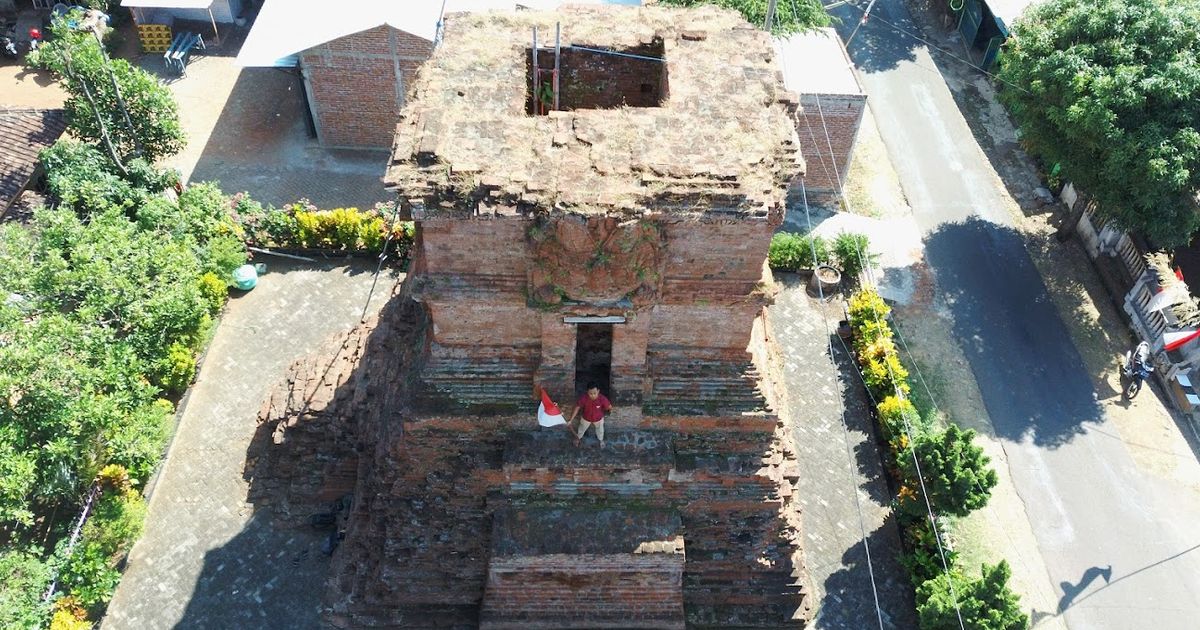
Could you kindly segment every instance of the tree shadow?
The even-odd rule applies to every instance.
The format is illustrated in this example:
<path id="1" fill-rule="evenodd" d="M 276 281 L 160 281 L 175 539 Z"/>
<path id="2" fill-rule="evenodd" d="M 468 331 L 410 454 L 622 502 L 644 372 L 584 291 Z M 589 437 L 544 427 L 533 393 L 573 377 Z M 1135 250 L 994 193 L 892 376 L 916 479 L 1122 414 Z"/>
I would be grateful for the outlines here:
<path id="1" fill-rule="evenodd" d="M 901 546 L 895 518 L 890 514 L 886 521 L 860 541 L 846 550 L 841 559 L 843 567 L 830 575 L 823 583 L 825 596 L 814 618 L 813 627 L 820 630 L 857 630 L 879 627 L 881 620 L 884 628 L 904 629 L 917 627 L 913 589 L 905 571 L 899 561 Z"/>
<path id="2" fill-rule="evenodd" d="M 860 25 L 865 7 L 857 0 L 849 0 L 830 9 L 830 13 L 840 19 L 839 23 L 834 26 L 844 42 L 853 35 L 847 50 L 856 67 L 864 73 L 882 72 L 896 68 L 903 62 L 916 62 L 915 48 L 925 45 L 912 37 L 897 32 L 896 27 L 915 33 L 917 29 L 906 7 L 897 2 L 879 2 L 874 4 L 871 11 L 872 19 Z"/>
<path id="3" fill-rule="evenodd" d="M 997 436 L 1012 441 L 1032 440 L 1036 445 L 1055 448 L 1084 432 L 1083 423 L 1100 423 L 1102 416 L 1093 382 L 1038 273 L 1025 249 L 1022 237 L 1011 228 L 974 218 L 960 223 L 944 223 L 926 237 L 926 254 L 953 319 L 953 331 L 975 376 Z"/>

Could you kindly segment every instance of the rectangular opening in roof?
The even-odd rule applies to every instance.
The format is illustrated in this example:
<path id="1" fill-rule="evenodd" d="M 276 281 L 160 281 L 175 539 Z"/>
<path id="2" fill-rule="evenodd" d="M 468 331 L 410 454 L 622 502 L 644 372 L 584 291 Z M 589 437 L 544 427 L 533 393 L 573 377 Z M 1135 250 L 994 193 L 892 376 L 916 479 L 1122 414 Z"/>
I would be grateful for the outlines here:
<path id="1" fill-rule="evenodd" d="M 578 45 L 561 47 L 558 60 L 558 110 L 607 109 L 622 107 L 659 107 L 667 95 L 667 76 L 662 39 L 657 39 L 652 42 L 634 47 L 617 49 Z M 527 83 L 527 114 L 543 115 L 554 108 L 555 48 L 538 48 L 537 55 L 537 80 L 535 84 L 532 49 L 526 49 Z"/>

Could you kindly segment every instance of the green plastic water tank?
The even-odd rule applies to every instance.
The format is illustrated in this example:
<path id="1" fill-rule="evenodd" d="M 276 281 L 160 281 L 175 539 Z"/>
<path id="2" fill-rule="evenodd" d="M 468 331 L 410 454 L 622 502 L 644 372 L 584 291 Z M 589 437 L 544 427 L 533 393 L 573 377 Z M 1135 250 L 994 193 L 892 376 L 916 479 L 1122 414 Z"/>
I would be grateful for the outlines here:
<path id="1" fill-rule="evenodd" d="M 258 274 L 254 266 L 248 264 L 238 267 L 233 273 L 233 278 L 236 288 L 241 290 L 248 291 L 256 287 Z"/>

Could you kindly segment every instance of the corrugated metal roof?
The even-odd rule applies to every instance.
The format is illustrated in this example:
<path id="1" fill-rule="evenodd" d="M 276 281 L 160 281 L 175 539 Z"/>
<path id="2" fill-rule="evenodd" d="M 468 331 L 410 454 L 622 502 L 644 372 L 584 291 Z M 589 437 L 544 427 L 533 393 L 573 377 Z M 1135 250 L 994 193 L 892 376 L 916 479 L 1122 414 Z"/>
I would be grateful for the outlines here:
<path id="1" fill-rule="evenodd" d="M 774 46 L 780 58 L 786 89 L 800 94 L 859 94 L 864 93 L 854 73 L 853 66 L 836 31 L 831 28 L 822 28 L 781 38 L 774 38 Z"/>

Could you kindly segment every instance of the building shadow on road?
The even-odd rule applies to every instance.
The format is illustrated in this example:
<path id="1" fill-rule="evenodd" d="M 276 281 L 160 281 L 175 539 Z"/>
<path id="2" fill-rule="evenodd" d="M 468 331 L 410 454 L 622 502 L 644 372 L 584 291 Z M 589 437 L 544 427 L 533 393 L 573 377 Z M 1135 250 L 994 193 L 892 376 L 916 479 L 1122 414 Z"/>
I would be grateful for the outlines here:
<path id="1" fill-rule="evenodd" d="M 881 618 L 884 628 L 917 628 L 913 590 L 906 573 L 899 562 L 900 542 L 894 516 L 889 516 L 885 522 L 847 550 L 841 558 L 842 568 L 830 575 L 823 584 L 824 596 L 814 619 L 813 627 L 820 630 L 856 630 L 879 627 Z"/>
<path id="2" fill-rule="evenodd" d="M 953 319 L 953 332 L 973 372 L 997 436 L 1012 441 L 1032 440 L 1038 446 L 1057 447 L 1083 432 L 1084 423 L 1100 423 L 1102 416 L 1096 389 L 1079 354 L 1016 230 L 974 218 L 965 222 L 944 224 L 926 237 L 926 254 Z"/>

